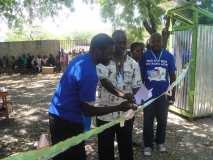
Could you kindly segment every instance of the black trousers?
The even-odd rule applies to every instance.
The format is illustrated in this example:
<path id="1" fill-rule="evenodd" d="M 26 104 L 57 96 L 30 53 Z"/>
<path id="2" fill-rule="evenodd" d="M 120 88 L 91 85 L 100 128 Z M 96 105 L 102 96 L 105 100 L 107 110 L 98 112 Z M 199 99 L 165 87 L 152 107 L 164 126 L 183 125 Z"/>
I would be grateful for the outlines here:
<path id="1" fill-rule="evenodd" d="M 98 146 L 99 160 L 114 160 L 114 146 L 115 134 L 117 139 L 118 144 L 118 148 L 119 152 L 120 160 L 133 160 L 133 156 L 132 139 L 132 134 L 133 124 L 134 120 L 132 119 L 125 122 L 124 127 L 120 127 L 120 124 L 114 126 L 108 129 L 98 135 Z M 99 126 L 107 123 L 107 122 L 97 119 L 96 122 L 97 122 L 97 126 Z"/>
<path id="2" fill-rule="evenodd" d="M 165 96 L 162 96 L 154 102 L 148 106 L 144 109 L 144 119 L 143 132 L 143 136 L 144 146 L 147 147 L 153 147 L 154 135 L 153 126 L 154 120 L 156 117 L 157 124 L 157 128 L 155 136 L 155 141 L 157 144 L 161 144 L 165 143 L 165 139 L 167 122 L 168 112 L 168 108 L 169 104 L 168 103 L 167 96 L 163 95 Z"/>
<path id="3" fill-rule="evenodd" d="M 61 118 L 50 114 L 49 117 L 49 121 L 50 129 L 52 144 L 55 144 L 66 139 L 77 135 L 83 132 L 83 124 L 72 123 L 66 120 L 62 119 Z M 86 156 L 85 147 L 84 149 L 85 144 L 84 143 L 80 143 L 80 144 L 75 146 L 60 154 L 53 158 L 53 160 L 86 160 Z"/>

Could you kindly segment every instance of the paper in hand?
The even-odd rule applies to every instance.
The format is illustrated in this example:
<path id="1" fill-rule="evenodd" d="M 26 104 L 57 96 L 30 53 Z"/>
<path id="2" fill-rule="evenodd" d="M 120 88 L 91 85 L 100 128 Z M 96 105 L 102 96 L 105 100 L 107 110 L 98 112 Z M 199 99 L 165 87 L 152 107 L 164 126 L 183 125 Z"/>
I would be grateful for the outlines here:
<path id="1" fill-rule="evenodd" d="M 152 89 L 148 90 L 143 83 L 141 87 L 134 96 L 136 104 L 139 105 L 141 104 L 142 100 L 145 101 L 146 101 L 150 98 L 152 97 Z"/>

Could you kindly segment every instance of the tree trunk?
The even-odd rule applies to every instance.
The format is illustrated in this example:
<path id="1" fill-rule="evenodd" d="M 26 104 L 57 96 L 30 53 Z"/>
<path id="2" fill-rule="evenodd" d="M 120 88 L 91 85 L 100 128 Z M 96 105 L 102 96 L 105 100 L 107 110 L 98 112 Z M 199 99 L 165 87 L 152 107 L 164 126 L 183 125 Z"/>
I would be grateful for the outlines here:
<path id="1" fill-rule="evenodd" d="M 162 46 L 163 48 L 167 48 L 168 41 L 170 34 L 169 30 L 170 22 L 170 17 L 166 16 L 165 19 L 166 17 L 166 21 L 165 26 L 162 31 Z"/>

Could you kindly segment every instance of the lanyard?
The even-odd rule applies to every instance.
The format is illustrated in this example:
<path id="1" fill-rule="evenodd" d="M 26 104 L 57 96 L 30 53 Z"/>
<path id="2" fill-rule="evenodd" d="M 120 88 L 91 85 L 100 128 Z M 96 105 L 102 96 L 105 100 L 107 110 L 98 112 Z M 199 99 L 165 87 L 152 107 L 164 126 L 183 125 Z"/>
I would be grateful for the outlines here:
<path id="1" fill-rule="evenodd" d="M 124 64 L 123 63 L 119 63 L 117 64 L 116 62 L 116 75 L 119 76 L 117 75 L 122 76 L 123 79 L 124 77 Z"/>
<path id="2" fill-rule="evenodd" d="M 163 50 L 162 50 L 158 59 L 157 58 L 155 54 L 156 53 L 153 53 L 152 49 L 151 52 L 156 61 L 160 61 L 161 57 L 163 53 Z"/>
<path id="3" fill-rule="evenodd" d="M 117 64 L 116 62 L 116 79 L 117 85 L 116 86 L 120 89 L 122 89 L 124 84 L 124 64 L 122 63 L 118 64 L 120 63 Z"/>

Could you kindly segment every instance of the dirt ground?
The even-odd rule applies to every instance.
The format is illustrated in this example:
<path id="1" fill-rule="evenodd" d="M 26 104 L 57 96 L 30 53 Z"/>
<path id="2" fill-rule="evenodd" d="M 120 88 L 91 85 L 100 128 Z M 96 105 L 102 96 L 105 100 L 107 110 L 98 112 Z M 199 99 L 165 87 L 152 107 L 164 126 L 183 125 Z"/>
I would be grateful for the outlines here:
<path id="1" fill-rule="evenodd" d="M 48 116 L 47 111 L 50 100 L 56 84 L 61 74 L 45 75 L 40 74 L 38 75 L 22 75 L 18 74 L 10 75 L 5 75 L 0 75 L 0 86 L 6 86 L 11 96 L 14 111 L 9 120 L 2 118 L 0 120 L 0 158 L 3 158 L 14 153 L 28 150 L 35 149 L 35 145 L 42 133 L 48 133 Z M 141 147 L 142 141 L 142 113 L 136 116 L 133 136 L 134 146 L 134 160 L 157 160 L 213 160 L 213 117 L 204 118 L 193 121 L 189 121 L 174 114 L 169 113 L 167 132 L 167 139 L 166 137 L 168 152 L 166 153 L 160 153 L 154 150 L 152 157 L 147 158 L 142 155 L 143 148 Z M 86 149 L 88 156 L 88 160 L 98 160 L 97 149 L 97 138 L 94 136 L 87 141 Z M 116 159 L 118 159 L 117 148 L 116 150 Z"/>

